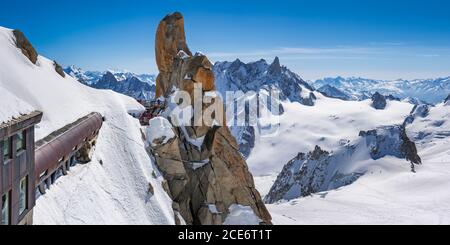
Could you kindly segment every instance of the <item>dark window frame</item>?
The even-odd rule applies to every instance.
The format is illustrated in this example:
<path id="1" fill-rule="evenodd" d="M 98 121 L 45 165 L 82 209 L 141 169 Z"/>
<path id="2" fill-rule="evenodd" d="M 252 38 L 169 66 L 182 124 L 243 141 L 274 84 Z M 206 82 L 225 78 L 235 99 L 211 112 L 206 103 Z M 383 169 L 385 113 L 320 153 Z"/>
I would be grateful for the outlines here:
<path id="1" fill-rule="evenodd" d="M 26 151 L 27 146 L 26 141 L 26 130 L 24 130 L 16 134 L 16 140 L 15 144 L 16 148 L 16 152 L 19 153 L 23 151 Z M 22 143 L 19 147 L 19 143 L 22 142 Z M 21 138 L 19 137 L 20 135 L 22 136 Z M 20 139 L 22 140 L 19 140 Z"/>
<path id="2" fill-rule="evenodd" d="M 18 201 L 19 215 L 20 217 L 24 215 L 26 213 L 28 209 L 28 205 L 29 197 L 28 198 L 29 190 L 29 186 L 28 188 L 29 180 L 28 175 L 27 175 L 21 179 L 19 183 L 19 203 Z M 24 208 L 22 209 L 20 209 L 22 203 L 21 202 L 21 191 L 22 191 L 21 187 L 22 181 L 23 181 L 25 180 L 24 201 Z"/>
<path id="3" fill-rule="evenodd" d="M 7 223 L 3 223 L 3 219 L 6 217 L 3 217 L 3 212 L 4 206 L 1 207 L 2 214 L 2 218 L 0 222 L 1 225 L 11 225 L 11 189 L 1 196 L 2 200 L 2 206 L 3 204 L 3 199 L 6 195 L 7 201 L 6 199 L 7 208 L 7 212 L 8 216 L 6 222 Z"/>
<path id="4" fill-rule="evenodd" d="M 13 159 L 13 143 L 12 145 L 13 140 L 11 136 L 2 140 L 2 150 L 1 155 L 2 153 L 3 164 L 6 165 Z M 5 156 L 5 147 L 9 147 L 8 152 Z"/>

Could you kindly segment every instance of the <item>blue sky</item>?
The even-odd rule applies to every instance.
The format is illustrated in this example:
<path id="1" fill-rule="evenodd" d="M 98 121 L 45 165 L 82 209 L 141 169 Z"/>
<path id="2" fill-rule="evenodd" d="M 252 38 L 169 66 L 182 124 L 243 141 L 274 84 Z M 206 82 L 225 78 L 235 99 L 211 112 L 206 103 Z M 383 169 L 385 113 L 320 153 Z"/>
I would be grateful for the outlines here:
<path id="1" fill-rule="evenodd" d="M 194 51 L 201 51 L 215 61 L 240 59 L 244 61 L 254 61 L 263 58 L 270 61 L 276 56 L 280 57 L 282 63 L 306 79 L 314 79 L 326 76 L 359 76 L 378 79 L 419 78 L 450 76 L 450 2 L 443 0 L 411 1 L 399 0 L 393 1 L 381 0 L 299 1 L 272 0 L 247 1 L 241 0 L 216 1 L 174 0 L 155 1 L 135 0 L 85 0 L 71 1 L 49 0 L 24 0 L 20 1 L 2 1 L 0 11 L 0 26 L 22 29 L 40 53 L 65 65 L 75 64 L 85 69 L 104 70 L 110 68 L 126 69 L 142 73 L 157 73 L 154 57 L 154 36 L 159 20 L 170 12 L 179 11 L 184 14 L 189 47 Z"/>

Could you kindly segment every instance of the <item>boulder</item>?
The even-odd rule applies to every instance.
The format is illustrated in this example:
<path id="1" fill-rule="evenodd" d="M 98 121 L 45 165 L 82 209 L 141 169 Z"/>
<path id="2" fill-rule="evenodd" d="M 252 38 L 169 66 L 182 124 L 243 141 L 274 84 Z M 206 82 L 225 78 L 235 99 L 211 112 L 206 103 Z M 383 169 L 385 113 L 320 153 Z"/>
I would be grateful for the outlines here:
<path id="1" fill-rule="evenodd" d="M 14 30 L 13 33 L 15 37 L 16 41 L 16 45 L 29 60 L 34 64 L 36 64 L 38 58 L 38 54 L 37 52 L 23 33 L 19 30 Z"/>
<path id="2" fill-rule="evenodd" d="M 62 67 L 61 67 L 55 60 L 53 64 L 55 68 L 55 70 L 61 77 L 65 78 L 65 73 Z"/>

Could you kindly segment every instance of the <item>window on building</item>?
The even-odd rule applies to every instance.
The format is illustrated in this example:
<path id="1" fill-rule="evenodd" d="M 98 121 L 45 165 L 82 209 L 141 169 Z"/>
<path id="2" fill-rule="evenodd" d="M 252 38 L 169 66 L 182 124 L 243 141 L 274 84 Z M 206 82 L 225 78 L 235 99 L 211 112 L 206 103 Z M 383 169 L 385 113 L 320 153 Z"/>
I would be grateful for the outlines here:
<path id="1" fill-rule="evenodd" d="M 9 191 L 8 193 L 2 196 L 2 214 L 1 225 L 9 225 L 10 223 L 10 204 Z"/>
<path id="2" fill-rule="evenodd" d="M 28 179 L 29 178 L 25 177 L 20 181 L 19 192 L 19 215 L 22 215 L 23 213 L 27 208 L 28 194 L 27 196 L 28 183 Z"/>
<path id="3" fill-rule="evenodd" d="M 25 131 L 23 131 L 17 134 L 16 144 L 16 148 L 17 152 L 21 151 L 26 149 L 26 144 Z"/>
<path id="4" fill-rule="evenodd" d="M 8 160 L 12 158 L 11 149 L 11 138 L 8 138 L 4 140 L 2 146 L 3 147 L 2 151 L 3 161 L 5 165 L 7 161 Z"/>

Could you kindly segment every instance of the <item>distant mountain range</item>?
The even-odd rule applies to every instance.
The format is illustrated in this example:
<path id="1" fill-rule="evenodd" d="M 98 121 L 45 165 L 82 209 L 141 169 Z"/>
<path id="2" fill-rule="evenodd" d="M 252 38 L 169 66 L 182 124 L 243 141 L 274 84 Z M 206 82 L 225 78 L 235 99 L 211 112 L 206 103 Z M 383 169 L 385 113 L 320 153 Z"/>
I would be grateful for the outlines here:
<path id="1" fill-rule="evenodd" d="M 287 99 L 307 105 L 313 105 L 315 100 L 312 91 L 317 91 L 328 97 L 355 101 L 368 99 L 377 92 L 386 96 L 390 95 L 413 104 L 436 104 L 442 102 L 450 93 L 450 77 L 433 79 L 397 80 L 379 80 L 356 77 L 343 78 L 345 77 L 326 78 L 306 82 L 296 74 L 280 64 L 279 60 L 275 59 L 273 63 L 269 64 L 264 60 L 248 63 L 243 63 L 239 59 L 233 62 L 217 62 L 213 67 L 219 92 L 241 90 L 245 92 L 252 90 L 257 91 L 261 89 L 274 88 L 280 91 L 281 99 Z M 135 98 L 148 100 L 154 98 L 156 76 L 151 74 L 138 74 L 128 71 L 113 70 L 103 71 L 86 71 L 75 66 L 69 66 L 63 70 L 82 83 L 95 88 L 113 90 Z"/>
<path id="2" fill-rule="evenodd" d="M 99 89 L 108 89 L 127 95 L 136 99 L 146 100 L 150 100 L 154 98 L 156 89 L 155 80 L 156 82 L 156 76 L 148 74 L 138 74 L 127 71 L 114 70 L 110 70 L 102 72 L 98 71 L 85 71 L 82 69 L 75 66 L 69 66 L 63 70 L 69 75 L 75 78 L 80 82 L 91 87 Z"/>
<path id="3" fill-rule="evenodd" d="M 334 78 L 326 78 L 312 82 L 310 84 L 326 96 L 348 100 L 364 100 L 370 98 L 376 91 L 384 95 L 389 95 L 412 102 L 418 102 L 436 104 L 442 102 L 450 93 L 450 77 L 433 79 L 397 80 L 390 81 L 386 80 L 376 80 L 352 77 L 349 78 L 338 77 Z"/>

